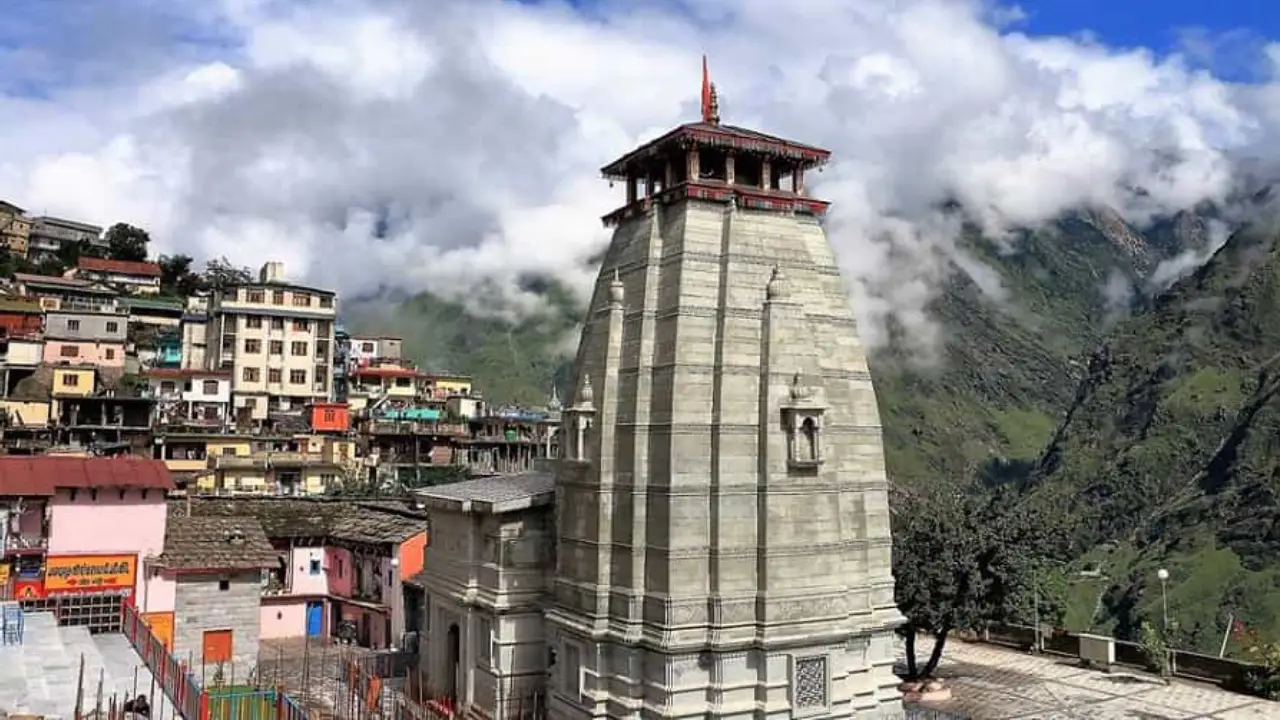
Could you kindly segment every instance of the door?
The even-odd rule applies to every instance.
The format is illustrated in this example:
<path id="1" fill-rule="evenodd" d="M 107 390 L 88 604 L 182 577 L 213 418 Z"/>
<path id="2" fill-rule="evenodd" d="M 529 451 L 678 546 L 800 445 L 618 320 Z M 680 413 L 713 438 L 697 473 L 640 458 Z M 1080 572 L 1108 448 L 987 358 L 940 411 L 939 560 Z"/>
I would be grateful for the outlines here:
<path id="1" fill-rule="evenodd" d="M 312 601 L 307 603 L 306 608 L 306 634 L 310 637 L 317 637 L 322 634 L 323 620 L 323 603 L 318 601 Z"/>
<path id="2" fill-rule="evenodd" d="M 231 630 L 213 630 L 203 632 L 202 653 L 202 659 L 205 664 L 213 664 L 229 662 L 232 656 L 233 634 Z"/>

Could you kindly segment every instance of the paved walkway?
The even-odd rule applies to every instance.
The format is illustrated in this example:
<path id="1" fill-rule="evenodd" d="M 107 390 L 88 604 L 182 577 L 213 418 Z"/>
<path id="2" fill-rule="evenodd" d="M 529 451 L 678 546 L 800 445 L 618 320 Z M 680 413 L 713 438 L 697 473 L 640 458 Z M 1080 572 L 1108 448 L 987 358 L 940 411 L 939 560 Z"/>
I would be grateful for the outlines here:
<path id="1" fill-rule="evenodd" d="M 964 714 L 975 720 L 1250 720 L 1280 719 L 1280 704 L 1234 693 L 1208 685 L 1176 681 L 1170 686 L 1151 676 L 1119 670 L 1108 673 L 1084 669 L 1071 659 L 1049 655 L 1036 656 L 1003 647 L 949 640 L 938 675 L 948 679 L 954 699 L 927 707 Z M 923 637 L 917 644 L 918 657 L 927 657 L 931 643 Z"/>

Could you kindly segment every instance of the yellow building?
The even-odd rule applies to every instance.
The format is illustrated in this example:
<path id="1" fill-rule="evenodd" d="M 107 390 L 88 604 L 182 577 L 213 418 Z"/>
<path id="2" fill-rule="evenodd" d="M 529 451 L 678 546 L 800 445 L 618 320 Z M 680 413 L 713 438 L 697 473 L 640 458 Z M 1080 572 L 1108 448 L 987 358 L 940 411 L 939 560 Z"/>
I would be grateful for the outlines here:
<path id="1" fill-rule="evenodd" d="M 28 253 L 31 224 L 31 219 L 27 217 L 23 209 L 6 201 L 0 201 L 0 240 L 13 255 L 25 257 Z"/>
<path id="2" fill-rule="evenodd" d="M 430 382 L 434 390 L 433 395 L 444 398 L 450 396 L 458 395 L 467 396 L 472 394 L 472 381 L 469 376 L 463 375 L 432 374 Z"/>
<path id="3" fill-rule="evenodd" d="M 86 397 L 93 395 L 95 391 L 96 369 L 91 366 L 58 366 L 53 369 L 53 374 L 51 392 L 56 403 L 57 396 Z"/>
<path id="4" fill-rule="evenodd" d="M 289 438 L 253 436 L 213 436 L 205 442 L 205 466 L 209 472 L 196 479 L 195 488 L 202 493 L 233 493 L 291 495 L 322 495 L 337 487 L 356 463 L 354 442 L 350 440 L 307 435 Z"/>

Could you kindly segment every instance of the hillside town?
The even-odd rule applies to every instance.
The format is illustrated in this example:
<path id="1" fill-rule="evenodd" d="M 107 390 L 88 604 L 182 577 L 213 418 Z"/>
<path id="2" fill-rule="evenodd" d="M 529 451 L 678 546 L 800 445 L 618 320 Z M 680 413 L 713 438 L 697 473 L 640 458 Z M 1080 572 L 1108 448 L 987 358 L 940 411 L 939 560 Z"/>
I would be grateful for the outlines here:
<path id="1" fill-rule="evenodd" d="M 422 504 L 404 500 L 406 491 L 444 482 L 524 471 L 557 452 L 558 403 L 552 390 L 548 408 L 491 407 L 466 373 L 419 368 L 405 356 L 399 337 L 349 335 L 339 321 L 336 292 L 289 282 L 280 262 L 267 262 L 256 275 L 242 271 L 182 295 L 165 286 L 161 261 L 113 258 L 104 227 L 60 218 L 29 216 L 16 204 L 0 202 L 0 245 L 16 271 L 0 279 L 0 599 L 16 602 L 37 626 L 46 611 L 61 624 L 99 638 L 123 631 L 129 618 L 174 655 L 200 666 L 258 667 L 261 640 L 321 637 L 371 649 L 414 645 L 422 614 L 421 588 L 414 581 L 423 568 L 428 524 Z M 91 667 L 126 667 L 81 636 L 79 650 L 91 649 Z M 49 668 L 18 668 L 29 681 Z"/>

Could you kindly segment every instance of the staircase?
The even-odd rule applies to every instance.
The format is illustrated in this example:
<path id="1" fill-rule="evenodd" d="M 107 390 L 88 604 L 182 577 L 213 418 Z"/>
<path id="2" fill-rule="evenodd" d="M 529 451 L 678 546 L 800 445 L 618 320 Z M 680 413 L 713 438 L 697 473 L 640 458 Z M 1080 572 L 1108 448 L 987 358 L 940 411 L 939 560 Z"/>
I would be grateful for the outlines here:
<path id="1" fill-rule="evenodd" d="M 0 646 L 0 713 L 44 715 L 47 720 L 73 720 L 81 658 L 84 662 L 82 710 L 92 711 L 98 699 L 99 680 L 102 686 L 101 696 L 104 710 L 113 695 L 119 704 L 135 694 L 151 695 L 151 674 L 125 637 L 118 634 L 90 635 L 85 627 L 59 627 L 52 613 L 30 613 L 25 615 L 23 644 Z M 153 709 L 159 706 L 161 694 L 158 688 L 152 702 Z M 137 692 L 133 692 L 136 668 Z"/>

